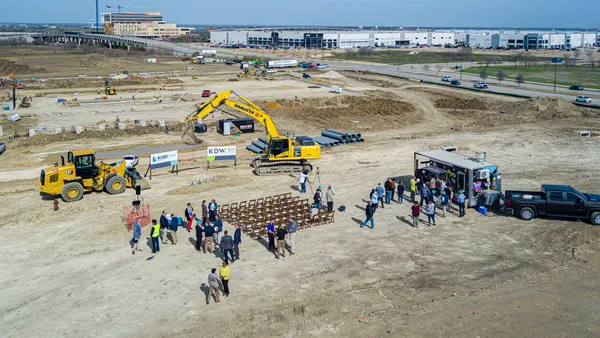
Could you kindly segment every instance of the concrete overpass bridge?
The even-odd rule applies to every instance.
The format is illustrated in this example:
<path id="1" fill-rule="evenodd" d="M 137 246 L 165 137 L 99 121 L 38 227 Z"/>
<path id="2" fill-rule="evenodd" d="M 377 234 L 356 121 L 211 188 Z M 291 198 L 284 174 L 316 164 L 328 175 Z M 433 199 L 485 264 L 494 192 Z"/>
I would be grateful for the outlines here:
<path id="1" fill-rule="evenodd" d="M 146 49 L 153 44 L 154 41 L 140 38 L 128 37 L 123 37 L 111 35 L 76 32 L 51 32 L 49 33 L 31 33 L 30 35 L 33 39 L 42 43 L 75 43 L 79 45 L 90 42 L 94 45 L 98 44 L 107 46 L 110 49 L 117 48 L 121 48 L 129 50 L 132 48 L 142 49 Z"/>

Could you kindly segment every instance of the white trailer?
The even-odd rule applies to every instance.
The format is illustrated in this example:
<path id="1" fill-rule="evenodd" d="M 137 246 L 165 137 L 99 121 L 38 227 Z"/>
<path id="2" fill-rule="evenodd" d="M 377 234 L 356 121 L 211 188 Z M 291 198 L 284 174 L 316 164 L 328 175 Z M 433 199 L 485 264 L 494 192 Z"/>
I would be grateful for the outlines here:
<path id="1" fill-rule="evenodd" d="M 267 64 L 269 68 L 277 68 L 292 67 L 296 67 L 299 65 L 298 64 L 297 60 L 277 60 L 275 61 L 268 61 L 268 64 Z"/>
<path id="2" fill-rule="evenodd" d="M 208 55 L 216 55 L 217 53 L 217 51 L 215 50 L 203 50 L 202 49 L 201 54 Z"/>

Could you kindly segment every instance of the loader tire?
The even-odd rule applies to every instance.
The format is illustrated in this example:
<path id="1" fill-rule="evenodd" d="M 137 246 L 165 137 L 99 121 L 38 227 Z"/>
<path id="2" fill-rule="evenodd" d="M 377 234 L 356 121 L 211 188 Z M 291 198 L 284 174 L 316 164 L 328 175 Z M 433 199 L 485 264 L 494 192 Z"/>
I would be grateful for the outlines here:
<path id="1" fill-rule="evenodd" d="M 78 182 L 71 182 L 65 184 L 61 192 L 61 196 L 64 202 L 73 202 L 82 199 L 84 191 L 83 186 Z"/>
<path id="2" fill-rule="evenodd" d="M 114 175 L 109 178 L 106 183 L 105 188 L 105 189 L 107 193 L 112 195 L 119 194 L 123 193 L 126 189 L 126 181 L 124 177 L 119 175 Z"/>

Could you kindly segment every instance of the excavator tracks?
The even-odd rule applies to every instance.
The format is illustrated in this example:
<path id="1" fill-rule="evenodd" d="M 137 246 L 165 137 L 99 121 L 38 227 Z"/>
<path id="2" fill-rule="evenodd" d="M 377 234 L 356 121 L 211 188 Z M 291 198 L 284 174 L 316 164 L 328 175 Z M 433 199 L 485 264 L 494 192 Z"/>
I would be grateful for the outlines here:
<path id="1" fill-rule="evenodd" d="M 257 156 L 253 158 L 252 163 L 255 173 L 260 176 L 276 175 L 296 173 L 300 172 L 306 169 L 312 170 L 312 165 L 305 160 L 296 160 L 274 161 L 269 161 L 266 156 Z"/>

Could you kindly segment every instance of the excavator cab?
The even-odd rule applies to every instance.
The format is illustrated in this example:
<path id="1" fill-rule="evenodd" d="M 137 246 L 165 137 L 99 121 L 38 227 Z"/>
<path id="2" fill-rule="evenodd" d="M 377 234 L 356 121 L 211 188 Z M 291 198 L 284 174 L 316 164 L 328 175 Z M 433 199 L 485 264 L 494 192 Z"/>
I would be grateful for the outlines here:
<path id="1" fill-rule="evenodd" d="M 273 157 L 277 158 L 279 155 L 283 154 L 284 157 L 287 157 L 287 153 L 289 152 L 291 139 L 273 139 L 270 143 L 268 147 L 269 151 L 269 157 Z"/>

